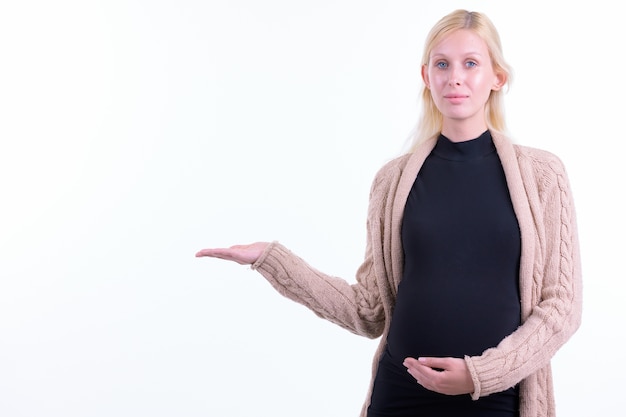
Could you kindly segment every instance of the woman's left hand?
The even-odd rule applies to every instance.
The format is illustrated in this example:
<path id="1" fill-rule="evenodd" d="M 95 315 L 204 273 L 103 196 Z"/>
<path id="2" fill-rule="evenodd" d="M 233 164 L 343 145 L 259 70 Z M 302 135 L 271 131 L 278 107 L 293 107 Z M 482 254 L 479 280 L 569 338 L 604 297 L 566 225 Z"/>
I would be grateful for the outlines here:
<path id="1" fill-rule="evenodd" d="M 418 359 L 408 358 L 404 360 L 403 364 L 420 385 L 429 390 L 448 395 L 455 395 L 468 394 L 474 392 L 474 387 L 472 379 L 465 360 L 460 358 L 445 358 L 423 357 Z"/>

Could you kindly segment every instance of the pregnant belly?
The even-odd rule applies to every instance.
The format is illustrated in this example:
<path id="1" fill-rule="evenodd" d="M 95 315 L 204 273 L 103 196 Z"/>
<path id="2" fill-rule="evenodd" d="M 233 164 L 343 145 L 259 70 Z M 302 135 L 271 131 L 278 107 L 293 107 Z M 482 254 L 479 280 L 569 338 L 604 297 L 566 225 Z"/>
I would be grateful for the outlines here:
<path id="1" fill-rule="evenodd" d="M 484 289 L 475 281 L 471 280 L 460 285 L 457 281 L 454 287 L 448 288 L 440 282 L 435 281 L 435 285 L 400 285 L 387 342 L 390 355 L 400 361 L 407 357 L 431 356 L 444 357 L 462 357 L 466 355 L 479 355 L 488 348 L 496 346 L 501 340 L 513 332 L 520 325 L 520 303 L 516 292 L 507 292 L 492 285 Z"/>

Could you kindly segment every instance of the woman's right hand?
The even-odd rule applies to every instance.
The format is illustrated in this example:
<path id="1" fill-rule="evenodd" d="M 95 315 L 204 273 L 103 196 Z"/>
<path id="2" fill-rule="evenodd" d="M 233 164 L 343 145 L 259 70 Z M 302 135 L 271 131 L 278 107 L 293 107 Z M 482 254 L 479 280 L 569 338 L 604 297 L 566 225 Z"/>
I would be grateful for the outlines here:
<path id="1" fill-rule="evenodd" d="M 254 264 L 269 244 L 268 242 L 257 242 L 246 245 L 235 245 L 228 248 L 213 248 L 203 249 L 197 252 L 195 256 L 198 257 L 211 257 L 223 259 L 235 262 L 244 265 Z"/>

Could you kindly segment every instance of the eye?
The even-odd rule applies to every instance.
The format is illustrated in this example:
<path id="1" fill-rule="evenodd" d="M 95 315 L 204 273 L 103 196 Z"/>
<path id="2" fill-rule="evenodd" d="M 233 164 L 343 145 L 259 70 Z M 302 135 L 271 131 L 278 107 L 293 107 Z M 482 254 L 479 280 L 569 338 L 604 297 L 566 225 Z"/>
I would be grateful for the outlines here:
<path id="1" fill-rule="evenodd" d="M 448 67 L 448 65 L 447 63 L 443 61 L 438 61 L 440 62 L 436 62 L 435 65 L 437 68 L 444 69 Z"/>
<path id="2" fill-rule="evenodd" d="M 474 61 L 467 61 L 466 64 L 467 67 L 470 68 L 476 67 L 478 64 Z"/>

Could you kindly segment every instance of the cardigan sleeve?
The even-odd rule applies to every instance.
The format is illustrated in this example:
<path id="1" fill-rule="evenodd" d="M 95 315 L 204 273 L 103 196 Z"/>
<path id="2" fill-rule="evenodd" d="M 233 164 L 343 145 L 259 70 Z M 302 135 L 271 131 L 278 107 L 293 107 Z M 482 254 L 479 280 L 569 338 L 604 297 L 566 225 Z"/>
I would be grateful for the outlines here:
<path id="1" fill-rule="evenodd" d="M 565 169 L 559 159 L 546 152 L 528 158 L 519 163 L 524 176 L 534 171 L 534 182 L 532 187 L 527 187 L 532 215 L 537 232 L 532 276 L 533 296 L 531 312 L 520 327 L 495 347 L 487 350 L 479 356 L 465 358 L 474 382 L 475 392 L 471 395 L 474 399 L 507 389 L 547 365 L 558 349 L 570 338 L 580 325 L 582 306 L 582 288 L 581 267 L 574 202 Z"/>
<path id="2" fill-rule="evenodd" d="M 367 220 L 367 240 L 364 260 L 356 272 L 356 283 L 350 283 L 341 278 L 328 275 L 316 269 L 278 242 L 272 242 L 252 267 L 263 275 L 280 294 L 307 307 L 320 317 L 330 321 L 356 334 L 371 338 L 379 337 L 383 333 L 385 322 L 385 312 L 378 283 L 375 265 L 377 256 L 374 242 L 383 239 L 380 235 L 380 212 L 383 208 L 387 196 L 384 170 L 380 170 L 371 186 Z"/>

